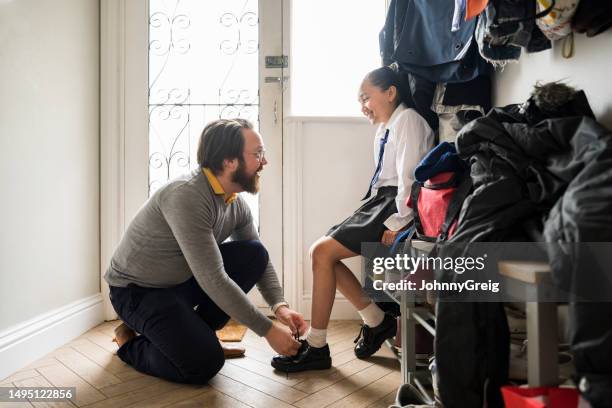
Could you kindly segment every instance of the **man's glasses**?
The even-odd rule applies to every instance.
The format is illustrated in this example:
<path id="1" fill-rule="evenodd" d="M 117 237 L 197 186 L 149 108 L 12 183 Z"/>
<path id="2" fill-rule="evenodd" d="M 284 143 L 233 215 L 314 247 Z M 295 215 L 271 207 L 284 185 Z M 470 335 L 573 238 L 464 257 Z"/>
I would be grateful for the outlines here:
<path id="1" fill-rule="evenodd" d="M 260 162 L 265 159 L 265 155 L 266 151 L 264 150 L 263 150 L 253 153 L 249 153 L 251 154 Z"/>

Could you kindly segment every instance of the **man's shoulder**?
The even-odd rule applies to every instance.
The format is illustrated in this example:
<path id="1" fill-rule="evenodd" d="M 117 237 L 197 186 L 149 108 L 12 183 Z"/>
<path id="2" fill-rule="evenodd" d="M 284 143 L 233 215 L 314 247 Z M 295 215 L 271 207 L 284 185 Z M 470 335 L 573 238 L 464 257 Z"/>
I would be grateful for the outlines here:
<path id="1" fill-rule="evenodd" d="M 212 195 L 210 187 L 206 181 L 205 177 L 199 172 L 195 170 L 191 172 L 178 177 L 170 181 L 160 188 L 158 192 L 160 204 L 168 202 L 184 201 L 203 202 L 212 201 Z"/>
<path id="2" fill-rule="evenodd" d="M 248 202 L 247 201 L 243 195 L 242 193 L 238 193 L 236 197 L 235 203 L 238 204 L 239 207 L 244 208 L 249 208 Z"/>

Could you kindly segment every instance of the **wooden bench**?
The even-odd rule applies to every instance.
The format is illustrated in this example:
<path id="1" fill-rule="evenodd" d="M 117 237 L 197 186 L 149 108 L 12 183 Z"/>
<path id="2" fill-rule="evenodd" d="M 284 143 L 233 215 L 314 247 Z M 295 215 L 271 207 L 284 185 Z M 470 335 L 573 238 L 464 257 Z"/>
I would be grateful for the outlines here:
<path id="1" fill-rule="evenodd" d="M 557 303 L 551 302 L 531 302 L 526 302 L 527 335 L 528 381 L 530 387 L 558 385 L 558 347 L 557 324 Z M 435 318 L 428 312 L 416 307 L 413 302 L 409 300 L 407 295 L 404 291 L 399 299 L 401 313 L 401 348 L 402 352 L 400 358 L 403 384 L 413 384 L 427 397 L 431 398 L 424 389 L 423 376 L 428 374 L 427 370 L 419 372 L 416 367 L 414 333 L 416 324 L 421 324 L 434 336 L 436 329 L 427 323 L 427 318 Z M 551 268 L 547 263 L 518 261 L 499 261 L 498 268 L 500 275 L 520 283 L 522 287 L 527 288 L 536 300 L 540 284 L 551 284 Z M 414 240 L 411 247 L 422 251 L 429 252 L 434 244 L 427 242 Z"/>

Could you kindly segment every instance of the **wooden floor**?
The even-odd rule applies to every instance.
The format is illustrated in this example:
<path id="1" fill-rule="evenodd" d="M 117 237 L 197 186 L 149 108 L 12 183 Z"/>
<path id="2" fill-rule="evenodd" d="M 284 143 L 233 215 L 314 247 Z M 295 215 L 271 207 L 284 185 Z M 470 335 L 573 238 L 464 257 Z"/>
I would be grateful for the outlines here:
<path id="1" fill-rule="evenodd" d="M 358 323 L 354 321 L 335 321 L 330 324 L 328 339 L 332 355 L 333 367 L 328 370 L 299 373 L 287 375 L 275 371 L 270 365 L 270 360 L 274 353 L 265 340 L 248 331 L 242 343 L 248 349 L 244 358 L 227 360 L 220 373 L 204 386 L 191 386 L 172 383 L 139 373 L 122 362 L 115 354 L 117 346 L 112 342 L 113 328 L 119 323 L 115 321 L 102 324 L 22 370 L 0 381 L 0 386 L 30 387 L 35 386 L 77 386 L 76 399 L 68 403 L 0 403 L 0 407 L 110 407 L 263 407 L 267 408 L 284 407 L 386 407 L 393 402 L 395 392 L 400 382 L 399 364 L 393 355 L 385 346 L 375 355 L 366 361 L 356 359 L 353 352 L 353 341 L 358 332 Z"/>

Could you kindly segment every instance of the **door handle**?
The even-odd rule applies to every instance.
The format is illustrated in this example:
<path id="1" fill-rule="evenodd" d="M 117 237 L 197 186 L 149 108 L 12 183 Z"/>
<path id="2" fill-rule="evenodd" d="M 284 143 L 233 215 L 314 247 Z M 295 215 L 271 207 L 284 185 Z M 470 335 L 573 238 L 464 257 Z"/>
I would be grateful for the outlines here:
<path id="1" fill-rule="evenodd" d="M 279 83 L 286 82 L 289 78 L 288 76 L 278 77 L 270 76 L 268 76 L 264 78 L 264 82 L 267 83 Z"/>

